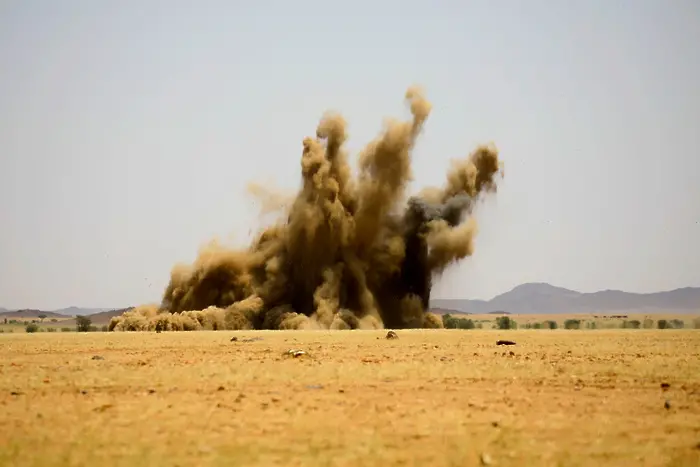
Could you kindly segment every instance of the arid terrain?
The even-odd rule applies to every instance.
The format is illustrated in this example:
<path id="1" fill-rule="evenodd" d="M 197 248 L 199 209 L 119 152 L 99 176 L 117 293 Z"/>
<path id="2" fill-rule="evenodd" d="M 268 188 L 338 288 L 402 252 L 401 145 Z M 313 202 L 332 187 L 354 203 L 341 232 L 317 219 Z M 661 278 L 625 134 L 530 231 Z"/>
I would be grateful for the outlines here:
<path id="1" fill-rule="evenodd" d="M 398 330 L 398 339 L 385 339 L 386 331 L 285 331 L 146 333 L 7 333 L 0 336 L 0 464 L 31 466 L 68 465 L 422 465 L 441 466 L 488 465 L 660 465 L 700 466 L 700 332 L 693 330 L 599 330 L 575 331 L 559 330 Z M 512 339 L 518 345 L 496 346 L 498 339 Z M 307 352 L 296 357 L 286 353 L 292 349 Z"/>

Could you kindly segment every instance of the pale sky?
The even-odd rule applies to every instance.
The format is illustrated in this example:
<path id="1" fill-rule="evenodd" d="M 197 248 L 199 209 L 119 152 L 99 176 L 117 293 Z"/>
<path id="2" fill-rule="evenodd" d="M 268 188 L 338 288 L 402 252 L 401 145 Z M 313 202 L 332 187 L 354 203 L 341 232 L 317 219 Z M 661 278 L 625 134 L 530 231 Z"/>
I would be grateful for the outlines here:
<path id="1" fill-rule="evenodd" d="M 463 1 L 312 1 L 0 0 L 0 306 L 52 309 L 68 306 L 115 307 L 159 301 L 174 263 L 193 260 L 200 246 L 215 237 L 246 239 L 258 216 L 244 187 L 248 181 L 263 181 L 291 189 L 300 185 L 299 163 L 304 136 L 312 136 L 324 111 L 339 110 L 348 121 L 352 155 L 379 133 L 384 117 L 410 117 L 402 98 L 409 84 L 422 84 L 434 107 L 414 156 L 415 187 L 441 184 L 451 158 L 464 157 L 480 143 L 495 142 L 506 167 L 498 193 L 482 203 L 476 213 L 479 224 L 474 256 L 451 268 L 436 284 L 434 298 L 490 298 L 524 282 L 545 282 L 586 292 L 610 288 L 642 293 L 700 284 L 700 4 L 697 0 Z"/>

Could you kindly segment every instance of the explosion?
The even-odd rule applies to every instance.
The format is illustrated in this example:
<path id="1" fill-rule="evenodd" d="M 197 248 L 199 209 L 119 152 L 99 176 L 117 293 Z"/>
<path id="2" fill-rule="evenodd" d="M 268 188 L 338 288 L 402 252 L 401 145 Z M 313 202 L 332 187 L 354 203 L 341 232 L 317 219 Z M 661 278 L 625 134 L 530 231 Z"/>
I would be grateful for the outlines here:
<path id="1" fill-rule="evenodd" d="M 497 149 L 491 146 L 480 146 L 465 159 L 453 161 L 443 187 L 425 189 L 419 194 L 406 199 L 406 186 L 412 180 L 411 155 L 415 143 L 431 110 L 431 105 L 418 88 L 410 88 L 405 95 L 413 118 L 408 121 L 389 121 L 379 136 L 359 154 L 357 177 L 353 177 L 343 145 L 347 137 L 345 120 L 338 114 L 328 113 L 321 119 L 314 138 L 304 138 L 301 162 L 302 186 L 289 206 L 256 188 L 257 195 L 264 197 L 266 209 L 285 209 L 286 219 L 263 230 L 248 248 L 232 249 L 213 243 L 201 249 L 193 265 L 175 265 L 160 305 L 139 306 L 111 320 L 110 330 L 285 329 L 356 329 L 442 327 L 440 320 L 428 311 L 432 279 L 442 273 L 447 266 L 472 254 L 476 223 L 470 215 L 480 195 L 496 191 L 496 176 L 503 173 Z"/>

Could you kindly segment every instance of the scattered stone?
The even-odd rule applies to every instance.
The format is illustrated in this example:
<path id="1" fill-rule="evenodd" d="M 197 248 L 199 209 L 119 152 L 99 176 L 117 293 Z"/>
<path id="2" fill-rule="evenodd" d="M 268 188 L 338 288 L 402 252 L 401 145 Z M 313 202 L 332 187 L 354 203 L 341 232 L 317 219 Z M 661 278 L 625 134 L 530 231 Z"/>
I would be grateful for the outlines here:
<path id="1" fill-rule="evenodd" d="M 104 360 L 104 357 L 98 355 L 94 355 L 92 358 L 92 360 Z"/>
<path id="2" fill-rule="evenodd" d="M 670 384 L 665 382 L 663 384 L 662 382 L 660 386 L 663 391 L 668 390 L 670 388 Z"/>
<path id="3" fill-rule="evenodd" d="M 321 385 L 308 385 L 307 384 L 306 389 L 323 389 L 323 386 Z"/>
<path id="4" fill-rule="evenodd" d="M 509 354 L 509 356 L 514 357 L 516 354 L 512 351 L 510 351 Z"/>
<path id="5" fill-rule="evenodd" d="M 669 400 L 666 400 L 664 404 L 664 408 L 667 410 L 670 410 L 671 406 L 671 404 Z"/>
<path id="6" fill-rule="evenodd" d="M 517 344 L 513 341 L 505 340 L 498 340 L 496 344 L 497 346 L 504 345 L 515 345 Z"/>
<path id="7" fill-rule="evenodd" d="M 295 358 L 301 357 L 308 354 L 305 351 L 297 349 L 291 349 L 287 351 L 284 355 L 289 356 L 291 356 Z"/>
<path id="8" fill-rule="evenodd" d="M 88 393 L 88 391 L 86 390 L 82 390 L 79 392 L 83 395 L 87 395 Z"/>
<path id="9" fill-rule="evenodd" d="M 398 335 L 393 331 L 389 331 L 386 336 L 386 339 L 398 339 Z"/>
<path id="10" fill-rule="evenodd" d="M 17 391 L 13 391 L 9 394 L 12 396 L 19 396 L 25 394 L 22 392 Z"/>
<path id="11" fill-rule="evenodd" d="M 224 391 L 225 389 L 225 387 L 223 386 L 219 386 L 217 389 L 217 391 Z"/>
<path id="12" fill-rule="evenodd" d="M 498 428 L 500 425 L 498 421 L 493 421 L 492 424 L 493 427 Z"/>
<path id="13" fill-rule="evenodd" d="M 156 391 L 156 390 L 151 388 L 151 389 L 148 390 L 149 395 L 150 394 L 154 394 Z"/>
<path id="14" fill-rule="evenodd" d="M 230 341 L 231 342 L 233 342 L 238 341 L 238 337 L 235 336 L 231 338 Z"/>
<path id="15" fill-rule="evenodd" d="M 492 460 L 490 455 L 486 453 L 482 453 L 480 457 L 481 465 L 487 466 L 492 465 Z"/>
<path id="16" fill-rule="evenodd" d="M 345 393 L 345 390 L 343 389 L 339 389 L 338 392 L 341 393 Z"/>

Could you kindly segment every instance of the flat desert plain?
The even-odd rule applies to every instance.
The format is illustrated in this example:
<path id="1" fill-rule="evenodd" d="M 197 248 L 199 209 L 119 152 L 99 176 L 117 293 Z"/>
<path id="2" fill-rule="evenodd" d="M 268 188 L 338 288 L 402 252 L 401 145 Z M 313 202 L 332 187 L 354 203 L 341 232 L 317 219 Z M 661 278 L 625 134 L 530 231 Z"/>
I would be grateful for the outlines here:
<path id="1" fill-rule="evenodd" d="M 595 331 L 537 330 L 397 330 L 398 339 L 385 339 L 386 331 L 311 331 L 139 333 L 48 333 L 0 335 L 0 464 L 23 466 L 81 465 L 120 466 L 298 465 L 380 466 L 395 465 L 463 466 L 473 465 L 550 466 L 609 465 L 700 466 L 700 331 L 690 330 L 599 330 Z M 495 346 L 498 339 L 514 340 L 517 346 Z M 290 349 L 307 352 L 296 357 L 289 354 Z"/>

